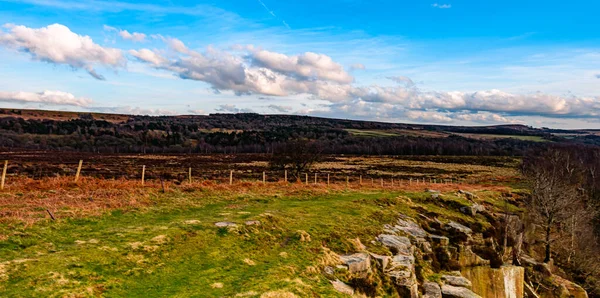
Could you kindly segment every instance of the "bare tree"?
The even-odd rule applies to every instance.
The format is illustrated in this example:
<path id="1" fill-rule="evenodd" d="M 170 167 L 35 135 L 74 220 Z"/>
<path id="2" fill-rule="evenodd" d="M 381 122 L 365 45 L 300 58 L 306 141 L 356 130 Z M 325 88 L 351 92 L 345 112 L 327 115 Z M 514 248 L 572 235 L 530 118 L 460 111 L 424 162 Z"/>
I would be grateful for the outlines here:
<path id="1" fill-rule="evenodd" d="M 570 151 L 557 149 L 549 149 L 528 157 L 524 161 L 523 168 L 523 172 L 531 183 L 532 191 L 530 200 L 528 201 L 529 213 L 536 223 L 543 228 L 545 252 L 544 262 L 549 262 L 552 257 L 552 243 L 554 242 L 553 235 L 558 226 L 570 218 L 582 208 L 583 204 L 577 183 L 579 177 L 580 171 L 575 159 Z"/>

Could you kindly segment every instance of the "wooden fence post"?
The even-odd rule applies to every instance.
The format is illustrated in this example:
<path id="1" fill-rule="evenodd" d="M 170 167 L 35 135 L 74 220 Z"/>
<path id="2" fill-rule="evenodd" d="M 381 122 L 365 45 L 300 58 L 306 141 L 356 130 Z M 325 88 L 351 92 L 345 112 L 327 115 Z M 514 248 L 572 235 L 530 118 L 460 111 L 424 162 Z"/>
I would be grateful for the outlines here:
<path id="1" fill-rule="evenodd" d="M 308 179 L 308 173 L 305 173 L 305 184 L 308 185 L 309 184 Z"/>
<path id="2" fill-rule="evenodd" d="M 410 178 L 409 181 L 409 185 L 412 185 L 412 178 Z"/>
<path id="3" fill-rule="evenodd" d="M 230 173 L 230 178 L 229 176 L 230 179 L 229 180 L 231 186 L 233 183 L 233 170 L 231 170 Z"/>
<path id="4" fill-rule="evenodd" d="M 394 187 L 394 180 L 395 179 L 391 178 L 391 186 Z"/>
<path id="5" fill-rule="evenodd" d="M 318 180 L 317 173 L 315 173 L 314 182 L 315 186 L 316 185 Z"/>
<path id="6" fill-rule="evenodd" d="M 8 160 L 5 160 L 3 169 L 0 184 L 0 190 L 3 189 L 4 189 L 6 174 L 7 172 Z"/>
<path id="7" fill-rule="evenodd" d="M 190 185 L 192 182 L 192 167 L 189 167 L 188 176 Z"/>
<path id="8" fill-rule="evenodd" d="M 141 182 L 142 186 L 144 186 L 145 180 L 145 169 L 146 167 L 147 166 L 143 165 L 142 170 Z"/>
<path id="9" fill-rule="evenodd" d="M 79 163 L 78 168 L 76 174 L 75 180 L 73 181 L 78 182 L 79 179 L 82 166 L 83 160 L 80 160 Z"/>
<path id="10" fill-rule="evenodd" d="M 330 183 L 330 175 L 328 172 L 327 177 L 327 184 L 329 187 Z"/>
<path id="11" fill-rule="evenodd" d="M 266 184 L 266 173 L 267 172 L 263 171 L 263 184 Z"/>
<path id="12" fill-rule="evenodd" d="M 288 180 L 288 173 L 286 169 L 284 172 L 284 180 L 287 184 Z"/>
<path id="13" fill-rule="evenodd" d="M 362 185 L 362 175 L 360 175 L 359 178 L 359 185 L 363 186 Z"/>
<path id="14" fill-rule="evenodd" d="M 346 181 L 346 187 L 349 187 L 349 176 L 345 177 L 347 178 Z"/>
<path id="15" fill-rule="evenodd" d="M 374 186 L 374 178 L 371 178 L 371 183 L 372 181 L 371 185 Z"/>
<path id="16" fill-rule="evenodd" d="M 382 187 L 384 187 L 384 182 L 383 178 L 380 178 L 381 186 Z"/>

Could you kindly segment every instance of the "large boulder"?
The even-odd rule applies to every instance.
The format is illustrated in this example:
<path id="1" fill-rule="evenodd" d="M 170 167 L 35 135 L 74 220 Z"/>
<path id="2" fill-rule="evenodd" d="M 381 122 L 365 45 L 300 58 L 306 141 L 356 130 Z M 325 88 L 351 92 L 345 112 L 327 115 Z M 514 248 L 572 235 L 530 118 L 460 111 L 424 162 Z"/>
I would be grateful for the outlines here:
<path id="1" fill-rule="evenodd" d="M 385 273 L 393 282 L 400 297 L 411 297 L 418 298 L 418 284 L 415 272 L 415 259 L 413 255 L 395 255 L 392 259 L 388 268 Z"/>
<path id="2" fill-rule="evenodd" d="M 372 259 L 376 261 L 380 266 L 382 270 L 385 270 L 390 262 L 391 262 L 391 258 L 390 256 L 380 255 L 372 253 L 369 253 Z"/>
<path id="3" fill-rule="evenodd" d="M 423 298 L 442 298 L 442 294 L 440 286 L 437 283 L 433 282 L 424 282 L 422 286 L 423 290 Z"/>
<path id="4" fill-rule="evenodd" d="M 478 212 L 480 213 L 484 211 L 485 211 L 485 207 L 482 205 L 476 203 L 470 206 L 465 206 L 460 208 L 460 211 L 463 213 L 471 216 L 475 216 Z"/>
<path id="5" fill-rule="evenodd" d="M 366 253 L 357 253 L 349 255 L 344 255 L 340 256 L 340 259 L 343 264 L 347 266 L 350 273 L 364 273 L 370 271 L 371 267 L 370 256 Z"/>
<path id="6" fill-rule="evenodd" d="M 466 278 L 462 276 L 446 275 L 442 275 L 442 280 L 447 284 L 454 286 L 470 288 L 472 286 L 471 281 L 470 281 Z"/>
<path id="7" fill-rule="evenodd" d="M 408 238 L 395 235 L 382 234 L 377 237 L 377 241 L 378 241 L 392 251 L 392 253 L 397 254 L 412 255 L 414 251 L 414 248 Z"/>
<path id="8" fill-rule="evenodd" d="M 476 294 L 472 291 L 468 289 L 463 287 L 459 287 L 448 285 L 443 285 L 441 288 L 443 298 L 480 298 L 482 297 Z"/>
<path id="9" fill-rule="evenodd" d="M 452 221 L 451 221 L 445 225 L 444 229 L 450 233 L 453 239 L 456 238 L 456 240 L 461 241 L 466 241 L 470 239 L 473 232 L 470 228 L 456 222 Z"/>

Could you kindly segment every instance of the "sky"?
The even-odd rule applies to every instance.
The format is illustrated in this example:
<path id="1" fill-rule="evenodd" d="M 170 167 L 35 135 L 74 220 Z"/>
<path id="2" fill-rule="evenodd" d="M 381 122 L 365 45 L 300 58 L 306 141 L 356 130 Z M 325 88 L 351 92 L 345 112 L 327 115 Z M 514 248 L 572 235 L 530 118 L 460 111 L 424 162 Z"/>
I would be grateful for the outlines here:
<path id="1" fill-rule="evenodd" d="M 465 0 L 430 1 L 426 0 L 320 0 L 286 1 L 262 0 L 182 1 L 174 0 L 136 1 L 75 0 L 0 0 L 0 107 L 158 115 L 254 112 L 264 114 L 291 114 L 375 121 L 456 125 L 524 124 L 536 127 L 567 128 L 600 128 L 600 17 L 600 1 L 580 0 L 565 1 Z"/>

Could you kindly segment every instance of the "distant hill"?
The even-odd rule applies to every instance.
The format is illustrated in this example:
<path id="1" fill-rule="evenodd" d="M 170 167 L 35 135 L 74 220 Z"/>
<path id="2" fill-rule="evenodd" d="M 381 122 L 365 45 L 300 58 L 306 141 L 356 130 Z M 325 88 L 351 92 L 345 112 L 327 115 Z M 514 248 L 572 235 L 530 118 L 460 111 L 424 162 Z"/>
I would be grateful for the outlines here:
<path id="1" fill-rule="evenodd" d="M 525 149 L 541 142 L 570 142 L 592 144 L 600 144 L 600 131 L 584 130 L 560 130 L 519 125 L 467 126 L 431 125 L 377 122 L 290 115 L 264 115 L 252 113 L 168 116 L 150 116 L 15 109 L 0 109 L 0 146 L 13 148 L 110 152 L 178 152 L 215 153 L 270 153 L 276 145 L 297 139 L 307 139 L 320 143 L 328 153 L 363 154 L 509 155 L 518 155 Z"/>

